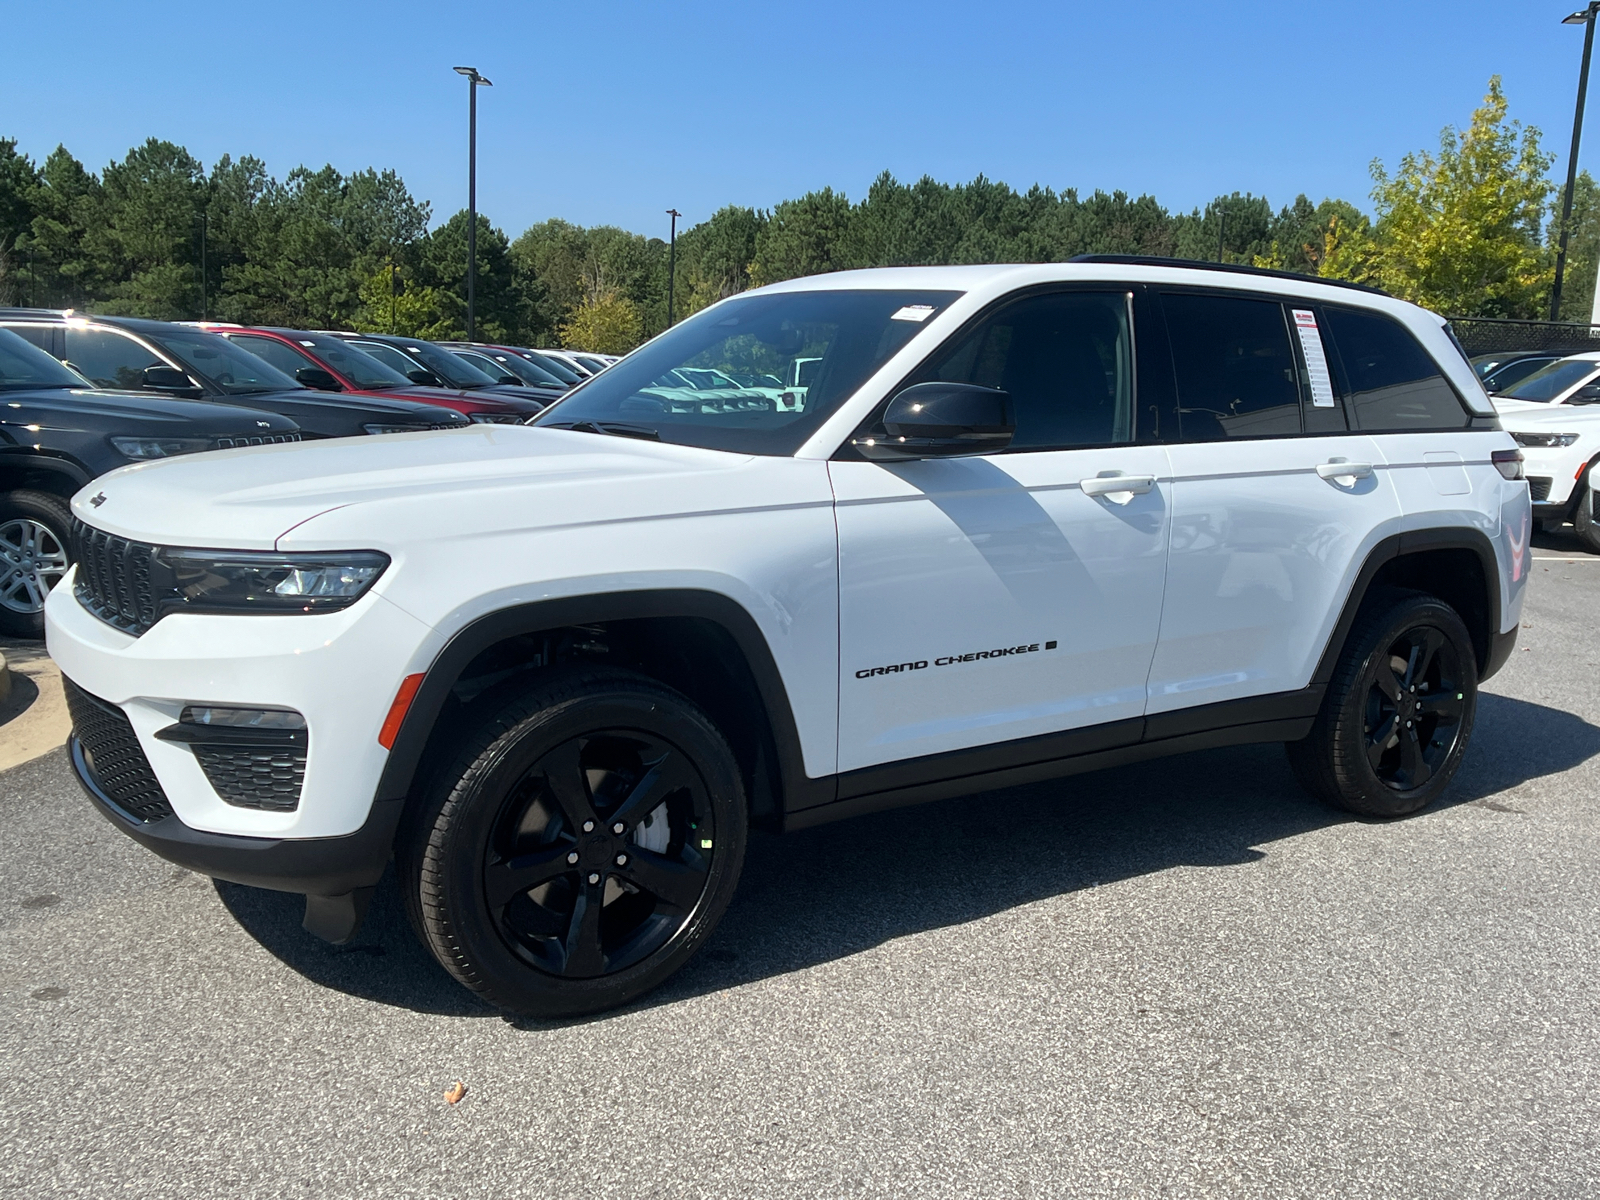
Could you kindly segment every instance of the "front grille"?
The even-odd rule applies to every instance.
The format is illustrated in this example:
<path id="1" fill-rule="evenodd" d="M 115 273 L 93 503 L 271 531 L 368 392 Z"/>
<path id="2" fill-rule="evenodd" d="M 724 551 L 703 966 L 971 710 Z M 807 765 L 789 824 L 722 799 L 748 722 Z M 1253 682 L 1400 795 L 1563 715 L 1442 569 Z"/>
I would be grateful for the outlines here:
<path id="1" fill-rule="evenodd" d="M 1532 501 L 1536 503 L 1547 500 L 1551 487 L 1552 479 L 1548 477 L 1529 476 L 1527 480 Z"/>
<path id="2" fill-rule="evenodd" d="M 130 815 L 144 822 L 152 822 L 172 815 L 172 809 L 144 754 L 131 724 L 121 709 L 85 692 L 64 676 L 63 687 L 74 733 L 83 752 L 90 776 L 102 793 Z"/>
<path id="3" fill-rule="evenodd" d="M 298 442 L 302 440 L 301 434 L 297 432 L 269 435 L 230 437 L 219 437 L 214 448 L 223 449 L 262 445 Z"/>
<path id="4" fill-rule="evenodd" d="M 276 812 L 290 812 L 298 808 L 308 753 L 304 747 L 252 747 L 232 745 L 209 745 L 196 741 L 191 747 L 208 780 L 221 799 L 230 805 Z"/>
<path id="5" fill-rule="evenodd" d="M 114 536 L 74 518 L 70 530 L 71 549 L 77 568 L 75 595 L 83 606 L 102 620 L 121 630 L 138 635 L 148 630 L 156 621 L 157 613 L 150 572 L 156 551 L 154 546 Z"/>

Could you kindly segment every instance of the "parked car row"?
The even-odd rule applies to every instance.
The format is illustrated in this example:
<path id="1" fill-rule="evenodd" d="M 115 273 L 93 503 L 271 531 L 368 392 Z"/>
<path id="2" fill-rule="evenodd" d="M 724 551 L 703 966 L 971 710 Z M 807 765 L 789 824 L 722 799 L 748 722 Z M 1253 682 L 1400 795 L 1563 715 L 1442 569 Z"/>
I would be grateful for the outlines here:
<path id="1" fill-rule="evenodd" d="M 438 343 L 403 337 L 205 322 L 179 323 L 38 309 L 0 308 L 0 635 L 35 636 L 42 630 L 44 597 L 72 563 L 68 499 L 82 487 L 109 470 L 151 459 L 268 442 L 456 429 L 475 424 L 522 424 L 610 361 L 583 354 L 584 364 L 530 349 L 486 344 Z"/>

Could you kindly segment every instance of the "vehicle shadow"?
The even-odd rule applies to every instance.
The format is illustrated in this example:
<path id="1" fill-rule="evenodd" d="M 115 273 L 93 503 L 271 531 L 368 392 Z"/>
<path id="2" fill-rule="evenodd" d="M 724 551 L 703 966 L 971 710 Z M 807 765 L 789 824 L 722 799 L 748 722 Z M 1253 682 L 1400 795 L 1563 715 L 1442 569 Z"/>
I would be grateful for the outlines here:
<path id="1" fill-rule="evenodd" d="M 1264 745 L 1206 751 L 1114 770 L 865 816 L 784 836 L 753 836 L 737 897 L 709 944 L 672 980 L 634 1007 L 652 1007 L 833 961 L 909 934 L 968 922 L 1039 899 L 1184 865 L 1226 867 L 1260 860 L 1270 843 L 1352 819 L 1307 798 L 1294 781 L 1280 746 Z M 366 924 L 352 947 L 328 947 L 300 929 L 300 898 L 218 883 L 223 901 L 247 931 L 290 967 L 323 986 L 388 1004 L 439 1014 L 492 1015 L 492 1011 L 456 985 L 410 934 L 392 870 L 380 885 Z M 1481 801 L 1531 779 L 1566 771 L 1600 754 L 1600 728 L 1564 711 L 1487 693 L 1481 697 L 1475 742 L 1447 799 L 1412 819 L 1423 820 L 1453 806 Z"/>

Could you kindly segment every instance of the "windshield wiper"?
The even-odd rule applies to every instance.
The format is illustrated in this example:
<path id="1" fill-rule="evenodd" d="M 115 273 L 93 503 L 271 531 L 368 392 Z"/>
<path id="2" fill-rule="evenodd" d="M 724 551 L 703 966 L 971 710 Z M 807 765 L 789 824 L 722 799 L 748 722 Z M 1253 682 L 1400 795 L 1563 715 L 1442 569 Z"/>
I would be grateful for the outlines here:
<path id="1" fill-rule="evenodd" d="M 573 421 L 549 423 L 546 427 L 567 429 L 574 431 L 628 437 L 644 440 L 660 441 L 659 432 L 654 428 L 617 422 Z"/>

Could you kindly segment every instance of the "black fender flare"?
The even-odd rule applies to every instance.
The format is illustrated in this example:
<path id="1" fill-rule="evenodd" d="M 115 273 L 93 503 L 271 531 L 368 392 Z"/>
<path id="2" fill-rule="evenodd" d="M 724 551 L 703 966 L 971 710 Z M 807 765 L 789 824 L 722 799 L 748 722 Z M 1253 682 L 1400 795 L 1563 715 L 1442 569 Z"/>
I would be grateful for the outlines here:
<path id="1" fill-rule="evenodd" d="M 25 472 L 43 472 L 64 477 L 73 484 L 73 493 L 88 484 L 94 476 L 74 461 L 48 454 L 25 450 L 21 452 L 0 447 L 0 474 L 9 469 Z M 0 490 L 12 490 L 4 484 L 0 483 Z"/>
<path id="2" fill-rule="evenodd" d="M 1465 549 L 1474 552 L 1479 558 L 1485 579 L 1488 628 L 1483 659 L 1479 664 L 1481 678 L 1487 678 L 1502 664 L 1495 661 L 1494 648 L 1501 622 L 1500 570 L 1493 544 L 1480 530 L 1463 527 L 1449 527 L 1411 531 L 1384 538 L 1372 548 L 1358 573 L 1311 680 L 1311 684 L 1325 687 L 1331 680 L 1345 643 L 1375 578 L 1385 565 L 1402 557 L 1436 550 Z"/>
<path id="3" fill-rule="evenodd" d="M 756 621 L 740 603 L 722 593 L 699 589 L 659 589 L 565 597 L 516 605 L 484 614 L 455 633 L 429 666 L 400 726 L 374 795 L 377 802 L 402 800 L 409 794 L 425 748 L 449 694 L 464 669 L 483 650 L 510 637 L 576 625 L 586 625 L 638 618 L 691 617 L 707 619 L 724 629 L 739 647 L 759 691 L 775 746 L 780 784 L 786 797 L 804 796 L 810 804 L 832 800 L 836 785 L 832 775 L 813 780 L 806 775 L 797 727 L 785 685 L 766 639 Z"/>

